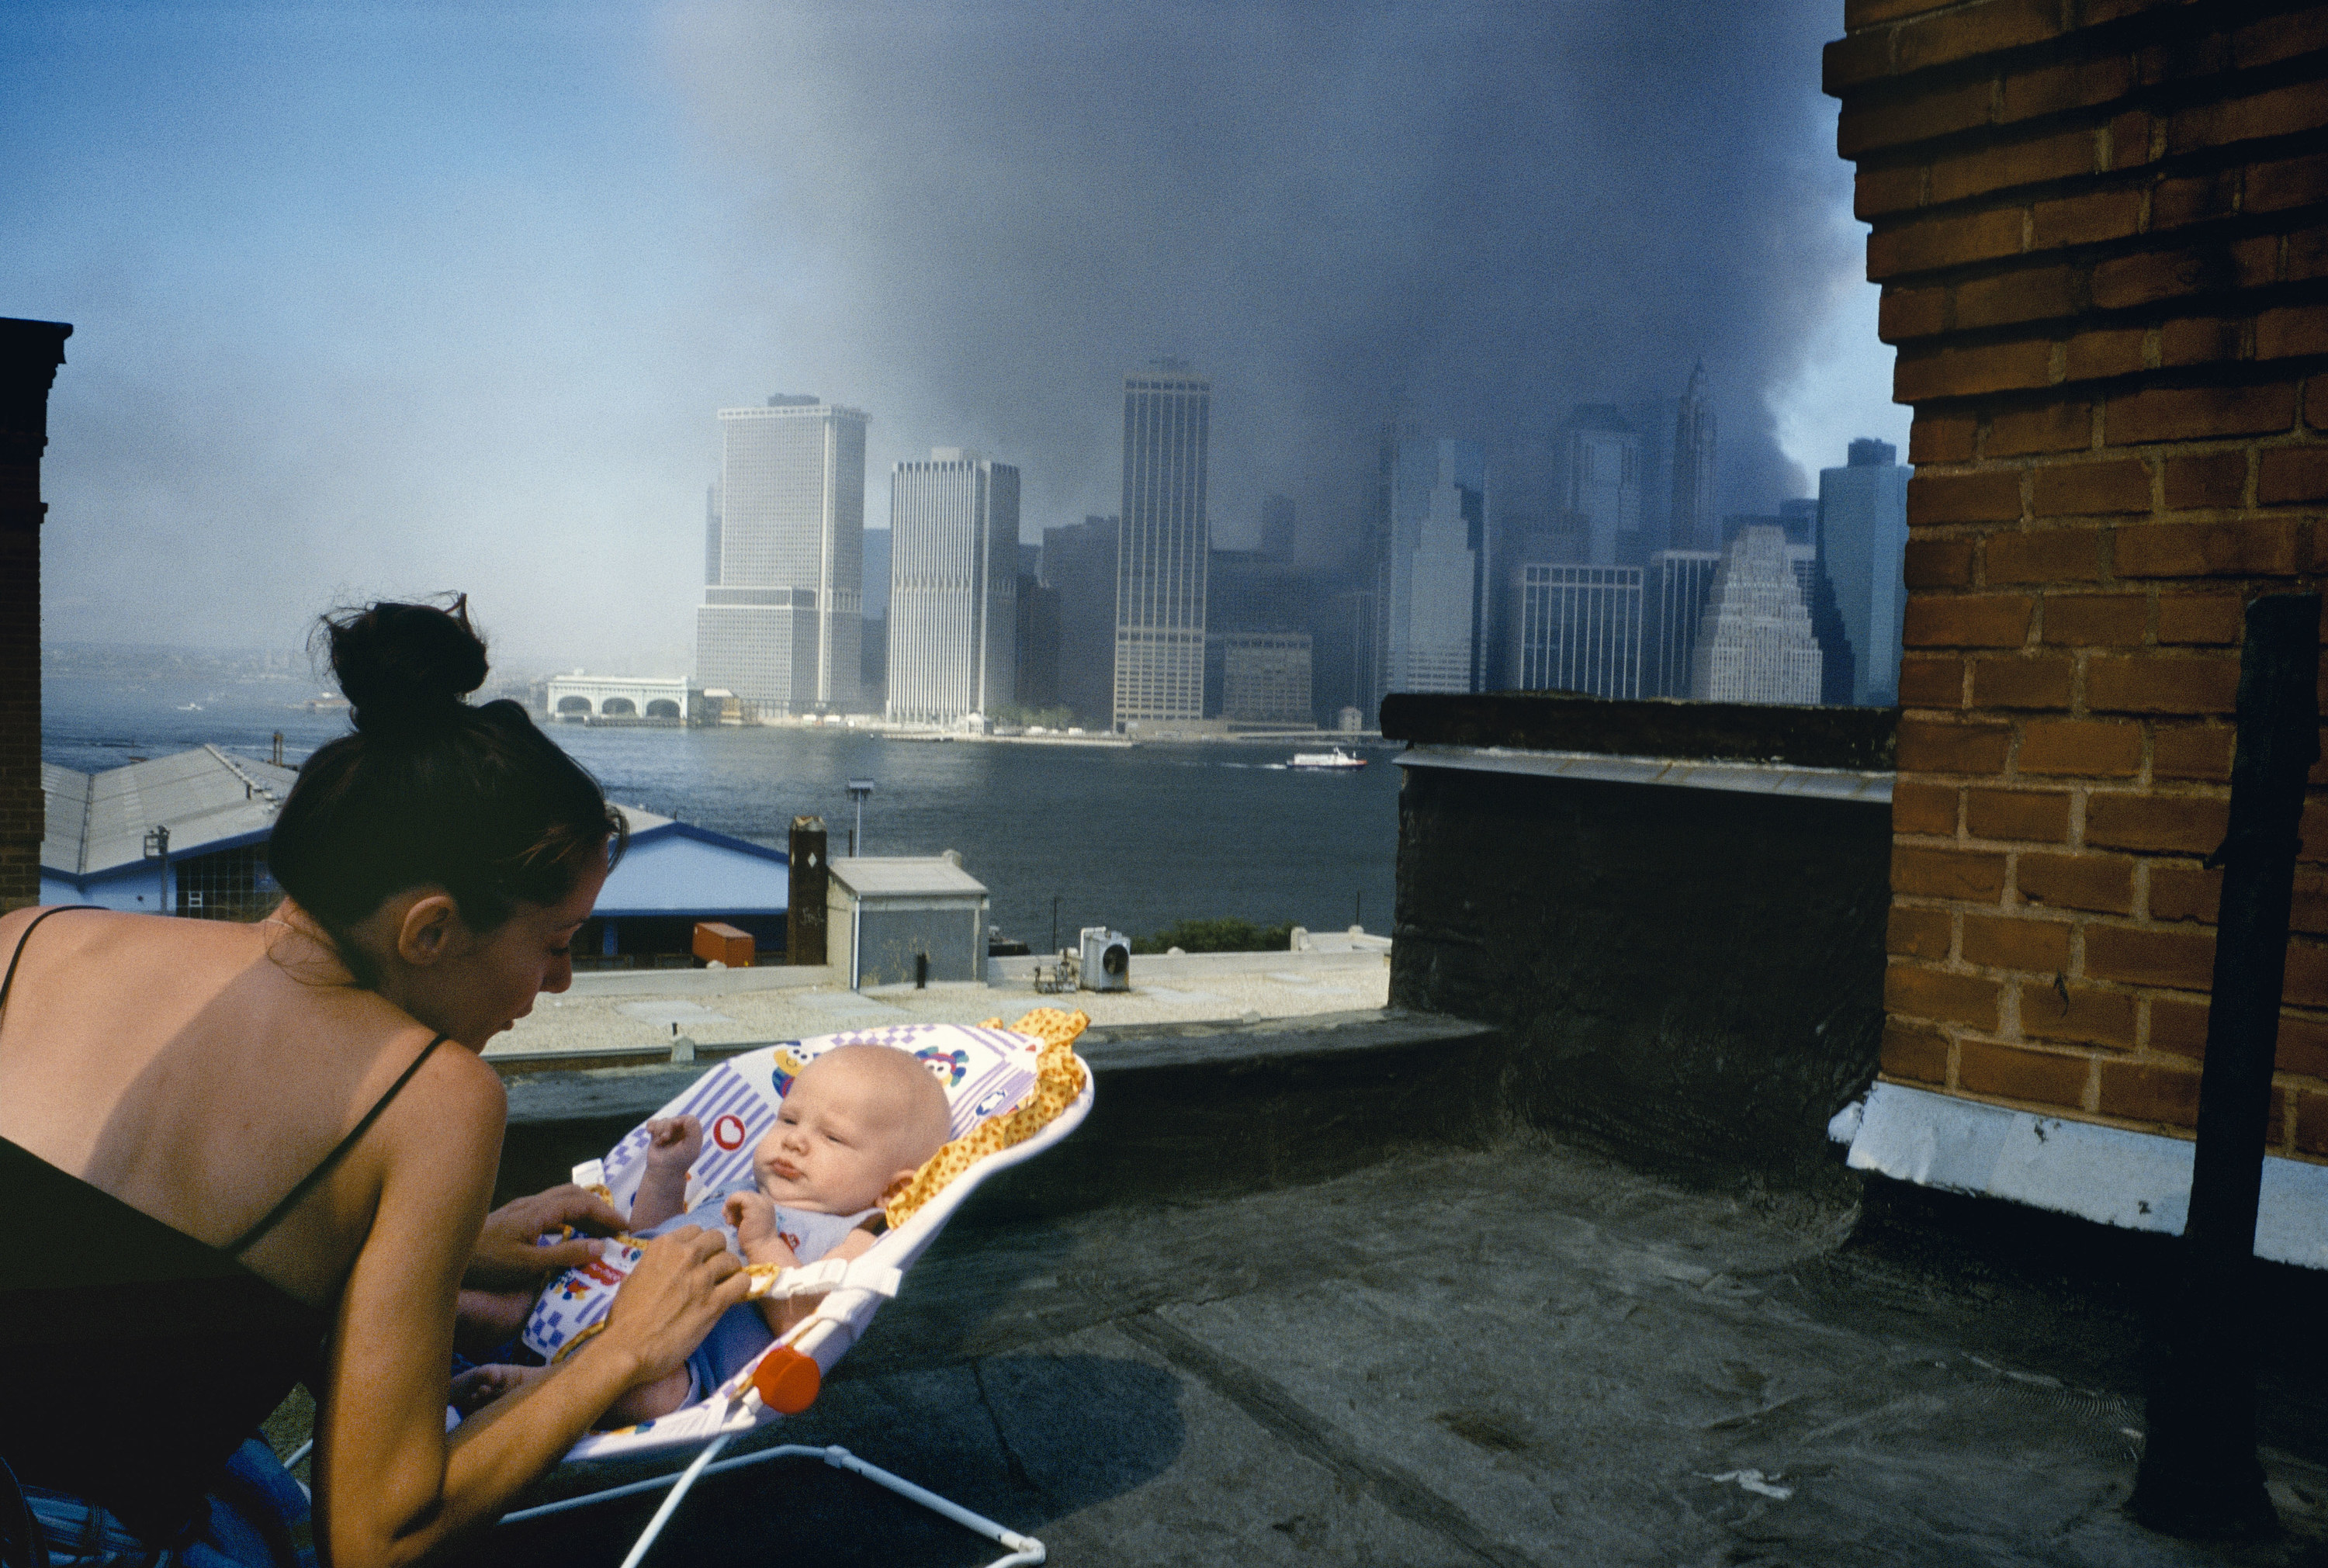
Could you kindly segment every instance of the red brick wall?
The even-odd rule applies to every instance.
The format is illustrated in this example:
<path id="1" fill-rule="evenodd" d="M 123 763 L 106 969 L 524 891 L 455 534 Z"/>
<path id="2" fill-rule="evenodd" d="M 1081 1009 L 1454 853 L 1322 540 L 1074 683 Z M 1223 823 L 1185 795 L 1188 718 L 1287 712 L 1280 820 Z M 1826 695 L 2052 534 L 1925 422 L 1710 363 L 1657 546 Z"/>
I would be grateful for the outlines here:
<path id="1" fill-rule="evenodd" d="M 2328 574 L 2328 5 L 2154 0 L 1845 0 L 1846 35 L 1826 51 L 1826 89 L 1842 100 L 1839 151 L 1857 164 L 1857 213 L 1871 223 L 1867 275 L 1883 286 L 1881 334 L 1898 348 L 1895 398 L 1915 408 L 1885 1046 L 1885 1076 L 1969 1096 L 2174 1132 L 2194 1121 L 2220 878 L 2200 866 L 2224 828 L 2243 599 L 2258 590 L 2318 587 Z M 2306 812 L 2270 1139 L 2281 1150 L 2328 1157 L 2328 796 L 2317 790 Z"/>
<path id="2" fill-rule="evenodd" d="M 46 442 L 46 402 L 70 325 L 0 318 L 0 911 L 35 902 L 39 892 L 38 854 L 42 835 L 43 799 L 41 783 L 40 635 L 40 530 L 46 509 L 40 496 L 40 463 Z"/>

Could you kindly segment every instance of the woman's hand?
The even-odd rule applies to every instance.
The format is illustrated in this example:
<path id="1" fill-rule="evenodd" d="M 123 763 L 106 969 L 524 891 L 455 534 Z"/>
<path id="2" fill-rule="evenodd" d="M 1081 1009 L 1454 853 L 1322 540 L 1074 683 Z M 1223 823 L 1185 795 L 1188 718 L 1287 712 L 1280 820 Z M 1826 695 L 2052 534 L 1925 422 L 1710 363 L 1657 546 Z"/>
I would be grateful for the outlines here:
<path id="1" fill-rule="evenodd" d="M 490 1213 L 470 1256 L 456 1304 L 455 1346 L 465 1356 L 490 1357 L 521 1330 L 545 1279 L 560 1269 L 585 1265 L 602 1253 L 605 1244 L 584 1235 L 543 1245 L 537 1239 L 569 1226 L 611 1232 L 623 1229 L 621 1216 L 603 1198 L 569 1183 L 517 1200 Z"/>
<path id="2" fill-rule="evenodd" d="M 727 1310 L 744 1301 L 750 1282 L 720 1233 L 690 1225 L 681 1227 L 651 1242 L 614 1300 L 601 1339 L 625 1349 L 637 1365 L 634 1385 L 663 1377 L 679 1369 Z"/>
<path id="3" fill-rule="evenodd" d="M 540 1237 L 570 1227 L 608 1235 L 624 1229 L 624 1218 L 600 1197 L 568 1183 L 510 1203 L 488 1214 L 462 1282 L 465 1290 L 503 1291 L 537 1290 L 544 1278 L 560 1269 L 584 1265 L 602 1253 L 603 1244 L 584 1235 L 545 1245 L 538 1244 Z"/>

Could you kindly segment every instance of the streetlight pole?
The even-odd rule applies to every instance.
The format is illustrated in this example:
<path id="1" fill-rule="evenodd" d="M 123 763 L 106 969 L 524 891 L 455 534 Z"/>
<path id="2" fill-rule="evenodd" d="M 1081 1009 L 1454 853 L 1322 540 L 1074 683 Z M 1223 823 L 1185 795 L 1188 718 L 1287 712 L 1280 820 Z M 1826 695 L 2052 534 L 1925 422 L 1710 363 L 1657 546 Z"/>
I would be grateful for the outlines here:
<path id="1" fill-rule="evenodd" d="M 852 778 L 847 782 L 847 790 L 855 806 L 855 826 L 851 829 L 850 852 L 852 856 L 862 854 L 862 821 L 865 800 L 874 792 L 875 781 L 864 778 Z"/>

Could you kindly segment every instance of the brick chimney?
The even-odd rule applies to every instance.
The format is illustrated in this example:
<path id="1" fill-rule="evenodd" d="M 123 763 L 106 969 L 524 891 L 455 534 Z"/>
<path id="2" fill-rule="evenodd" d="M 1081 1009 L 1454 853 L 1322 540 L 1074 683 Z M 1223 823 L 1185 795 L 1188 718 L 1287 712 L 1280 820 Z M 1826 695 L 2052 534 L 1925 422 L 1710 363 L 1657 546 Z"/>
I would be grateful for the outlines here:
<path id="1" fill-rule="evenodd" d="M 1881 336 L 1899 348 L 1894 398 L 1913 407 L 1905 630 L 1883 1072 L 1892 1080 L 2062 1115 L 2187 1136 L 2195 1117 L 2220 876 L 2200 865 L 2223 835 L 2243 600 L 2258 590 L 2319 587 L 2328 567 L 2328 5 L 2159 0 L 1845 0 L 1846 35 L 1826 51 L 1826 89 L 1842 100 L 1838 149 L 1858 164 L 1856 212 L 1872 224 L 1867 275 L 1883 286 Z M 2269 1141 L 2277 1152 L 2328 1158 L 2328 773 L 2315 772 L 2299 873 Z"/>
<path id="2" fill-rule="evenodd" d="M 35 903 L 39 895 L 39 854 L 44 829 L 41 764 L 40 530 L 47 509 L 41 498 L 40 466 L 45 445 L 48 395 L 71 325 L 0 317 L 0 911 Z"/>

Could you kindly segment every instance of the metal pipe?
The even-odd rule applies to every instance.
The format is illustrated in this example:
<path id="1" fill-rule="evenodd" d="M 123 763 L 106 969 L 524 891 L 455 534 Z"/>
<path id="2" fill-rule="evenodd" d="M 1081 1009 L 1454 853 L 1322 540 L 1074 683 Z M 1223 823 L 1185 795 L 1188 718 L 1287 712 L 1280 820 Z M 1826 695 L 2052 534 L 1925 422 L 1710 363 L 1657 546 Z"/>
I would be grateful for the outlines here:
<path id="1" fill-rule="evenodd" d="M 636 1568 L 691 1488 L 732 1437 L 732 1433 L 723 1433 L 709 1442 L 690 1465 L 676 1479 L 671 1489 L 644 1530 L 623 1561 L 620 1568 Z"/>
<path id="2" fill-rule="evenodd" d="M 2308 772 L 2318 758 L 2319 594 L 2262 596 L 2248 606 L 2236 705 L 2238 725 L 2226 838 L 2205 864 L 2223 868 L 2191 1194 L 2177 1273 L 2169 1276 L 2164 1338 L 2152 1370 L 2146 1441 L 2132 1502 L 2136 1517 L 2150 1527 L 2175 1535 L 2214 1538 L 2271 1535 L 2278 1527 L 2256 1450 L 2256 1223 L 2291 913 L 2293 877 Z"/>

